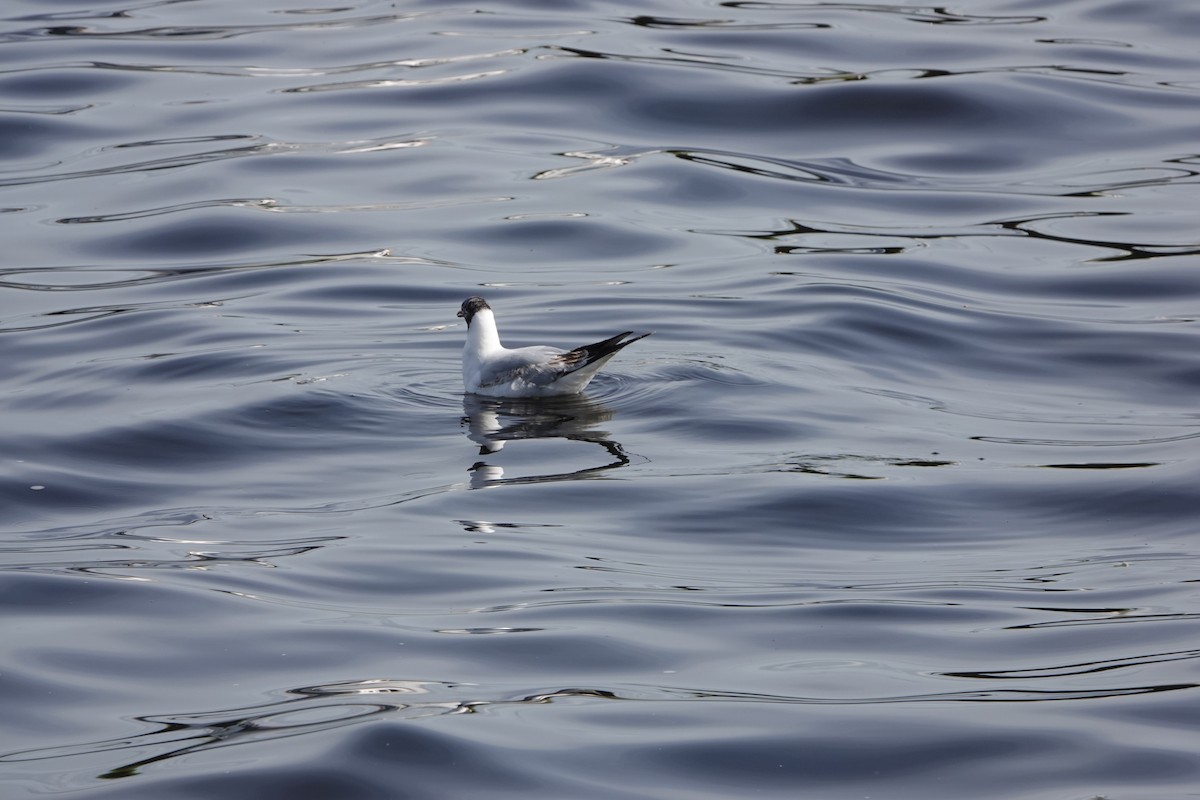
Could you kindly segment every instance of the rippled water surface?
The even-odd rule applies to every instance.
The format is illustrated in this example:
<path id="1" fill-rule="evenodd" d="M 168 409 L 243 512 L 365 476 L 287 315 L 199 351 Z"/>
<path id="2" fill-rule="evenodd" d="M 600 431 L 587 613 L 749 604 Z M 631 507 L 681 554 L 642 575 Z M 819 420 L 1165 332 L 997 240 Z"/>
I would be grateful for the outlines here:
<path id="1" fill-rule="evenodd" d="M 1200 9 L 1193 0 L 968 1 L 952 6 L 765 1 L 407 3 L 7 0 L 0 12 L 0 571 L 0 796 L 104 799 L 683 798 L 1179 798 L 1198 794 L 1200 339 Z M 460 301 L 486 295 L 510 344 L 581 345 L 627 329 L 657 333 L 625 350 L 579 399 L 494 402 L 462 395 Z"/>

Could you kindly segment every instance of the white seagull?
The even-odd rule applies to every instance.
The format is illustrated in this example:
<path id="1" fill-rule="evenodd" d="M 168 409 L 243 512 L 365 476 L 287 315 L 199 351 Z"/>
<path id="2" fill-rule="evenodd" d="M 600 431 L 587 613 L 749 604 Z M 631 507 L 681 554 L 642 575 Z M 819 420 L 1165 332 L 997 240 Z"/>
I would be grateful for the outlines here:
<path id="1" fill-rule="evenodd" d="M 465 320 L 468 327 L 467 337 L 463 352 L 462 370 L 465 389 L 469 393 L 492 397 L 544 397 L 577 394 L 583 390 L 603 365 L 624 347 L 651 334 L 624 332 L 599 342 L 566 351 L 551 346 L 536 346 L 508 349 L 501 344 L 493 311 L 484 298 L 473 296 L 464 301 L 457 315 Z"/>

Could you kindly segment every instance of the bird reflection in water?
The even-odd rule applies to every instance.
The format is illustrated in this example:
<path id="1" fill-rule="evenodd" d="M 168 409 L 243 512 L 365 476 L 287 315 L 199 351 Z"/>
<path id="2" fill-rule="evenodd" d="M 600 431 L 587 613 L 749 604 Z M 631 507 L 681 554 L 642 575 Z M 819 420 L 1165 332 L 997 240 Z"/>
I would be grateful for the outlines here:
<path id="1" fill-rule="evenodd" d="M 496 455 L 509 441 L 558 438 L 594 444 L 605 453 L 603 463 L 576 470 L 505 479 L 503 467 L 480 460 L 471 467 L 470 488 L 482 488 L 503 484 L 535 483 L 596 478 L 611 470 L 629 465 L 633 461 L 620 444 L 612 440 L 608 432 L 594 427 L 613 418 L 615 412 L 602 403 L 580 396 L 531 400 L 489 398 L 466 394 L 463 400 L 464 415 L 462 421 L 467 437 L 479 446 L 479 456 Z"/>

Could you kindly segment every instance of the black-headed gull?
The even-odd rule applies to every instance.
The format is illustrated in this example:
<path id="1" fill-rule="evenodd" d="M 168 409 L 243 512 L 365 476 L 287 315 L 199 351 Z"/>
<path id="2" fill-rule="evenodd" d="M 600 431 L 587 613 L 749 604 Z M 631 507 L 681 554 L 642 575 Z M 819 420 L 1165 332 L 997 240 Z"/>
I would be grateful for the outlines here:
<path id="1" fill-rule="evenodd" d="M 457 315 L 465 320 L 468 327 L 462 366 L 464 385 L 466 392 L 491 397 L 543 397 L 576 394 L 583 390 L 602 366 L 624 347 L 651 334 L 624 332 L 599 342 L 566 351 L 554 347 L 538 346 L 508 349 L 501 344 L 492 309 L 482 297 L 473 296 L 464 301 Z"/>

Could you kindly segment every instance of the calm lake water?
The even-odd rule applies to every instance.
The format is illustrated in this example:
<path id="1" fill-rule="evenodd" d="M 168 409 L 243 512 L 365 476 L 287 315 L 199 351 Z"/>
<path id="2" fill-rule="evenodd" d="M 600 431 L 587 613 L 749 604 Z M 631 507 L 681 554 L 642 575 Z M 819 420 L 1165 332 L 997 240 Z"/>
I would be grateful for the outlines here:
<path id="1" fill-rule="evenodd" d="M 1200 6 L 1193 0 L 966 1 L 952 6 L 763 1 L 407 3 L 196 0 L 6 0 L 0 13 L 0 603 L 0 797 L 95 800 L 495 798 L 658 800 L 702 798 L 1171 800 L 1200 794 L 1200 491 Z M 492 302 L 507 344 L 581 345 L 627 329 L 657 332 L 616 358 L 580 399 L 490 402 L 462 395 L 460 302 L 477 293 Z"/>

